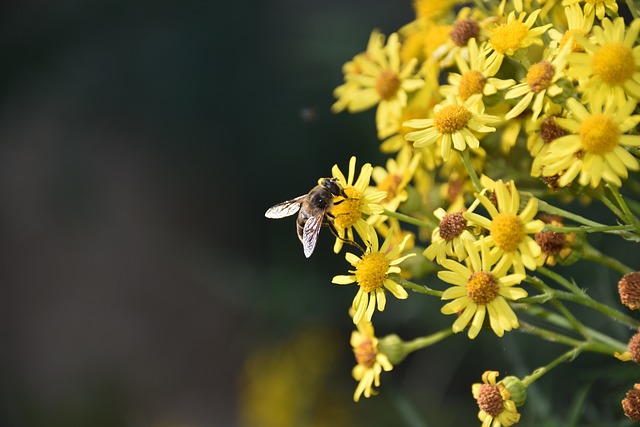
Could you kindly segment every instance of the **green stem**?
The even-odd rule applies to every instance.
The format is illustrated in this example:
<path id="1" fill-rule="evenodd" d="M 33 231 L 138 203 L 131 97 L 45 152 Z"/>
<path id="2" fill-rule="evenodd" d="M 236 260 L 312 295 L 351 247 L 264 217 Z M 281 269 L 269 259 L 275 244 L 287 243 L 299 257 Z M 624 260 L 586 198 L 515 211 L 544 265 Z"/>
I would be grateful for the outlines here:
<path id="1" fill-rule="evenodd" d="M 539 271 L 571 291 L 572 292 L 564 292 L 549 288 L 546 292 L 554 298 L 570 301 L 583 305 L 592 309 L 598 311 L 614 320 L 624 324 L 632 328 L 636 329 L 640 327 L 640 322 L 623 313 L 618 311 L 607 305 L 594 300 L 580 289 L 575 283 L 571 282 L 559 275 L 540 266 L 536 271 Z"/>
<path id="2" fill-rule="evenodd" d="M 585 242 L 583 247 L 583 251 L 582 258 L 588 261 L 594 261 L 604 265 L 621 274 L 624 275 L 635 270 L 627 266 L 616 259 L 605 255 L 589 244 Z"/>
<path id="3" fill-rule="evenodd" d="M 599 232 L 615 234 L 624 234 L 618 232 L 623 231 L 628 231 L 636 229 L 633 225 L 621 225 L 583 226 L 570 227 L 546 225 L 545 228 L 546 231 L 561 232 L 567 233 L 568 232 L 583 232 L 590 233 Z"/>
<path id="4" fill-rule="evenodd" d="M 624 220 L 624 215 L 622 211 L 601 191 L 595 191 L 593 190 L 589 192 L 589 195 L 599 200 L 612 212 L 620 219 Z"/>
<path id="5" fill-rule="evenodd" d="M 572 347 L 577 347 L 583 345 L 583 342 L 581 341 L 553 331 L 535 326 L 526 322 L 521 321 L 519 331 L 527 333 L 537 336 L 545 340 L 550 342 L 554 342 L 566 345 Z"/>
<path id="6" fill-rule="evenodd" d="M 636 231 L 640 232 L 640 221 L 633 215 L 628 206 L 622 195 L 617 187 L 613 185 L 607 184 L 607 186 L 611 192 L 614 198 L 622 210 L 625 217 L 626 222 L 633 225 Z"/>
<path id="7" fill-rule="evenodd" d="M 404 348 L 407 354 L 415 351 L 432 345 L 454 334 L 451 328 L 447 328 L 438 332 L 431 334 L 427 336 L 416 338 L 410 341 L 404 342 Z"/>
<path id="8" fill-rule="evenodd" d="M 568 330 L 572 328 L 567 319 L 557 314 L 547 310 L 537 305 L 527 305 L 521 308 L 518 303 L 513 306 L 518 309 L 522 309 L 523 313 L 539 318 L 555 326 Z M 595 341 L 609 347 L 609 354 L 613 354 L 615 352 L 621 353 L 627 350 L 627 345 L 611 337 L 589 327 L 585 327 L 586 330 L 590 337 L 589 341 Z M 523 300 L 522 299 L 517 301 L 519 302 Z"/>
<path id="9" fill-rule="evenodd" d="M 431 230 L 437 226 L 432 223 L 421 220 L 401 213 L 392 211 L 385 209 L 381 215 L 383 215 L 397 219 L 401 221 L 421 227 L 425 227 Z"/>
<path id="10" fill-rule="evenodd" d="M 538 200 L 538 210 L 552 214 L 561 216 L 565 218 L 573 220 L 577 222 L 588 226 L 599 227 L 605 227 L 606 225 L 595 222 L 581 216 L 562 209 L 554 206 L 542 200 Z"/>
<path id="11" fill-rule="evenodd" d="M 527 387 L 532 383 L 548 372 L 559 364 L 566 361 L 570 361 L 576 358 L 583 350 L 583 346 L 580 345 L 564 353 L 555 359 L 545 366 L 537 369 L 529 375 L 522 380 L 522 384 Z"/>
<path id="12" fill-rule="evenodd" d="M 428 295 L 435 296 L 440 298 L 443 292 L 441 291 L 434 290 L 424 285 L 417 284 L 407 280 L 398 274 L 389 274 L 389 279 L 401 285 L 406 289 L 416 292 Z"/>
<path id="13" fill-rule="evenodd" d="M 566 308 L 562 302 L 557 299 L 553 298 L 553 294 L 554 290 L 545 284 L 543 281 L 536 277 L 531 277 L 528 281 L 545 294 L 551 297 L 549 300 L 552 305 L 562 314 L 575 330 L 588 340 L 590 337 L 585 326 Z"/>
<path id="14" fill-rule="evenodd" d="M 469 149 L 466 149 L 459 153 L 460 157 L 472 181 L 477 192 L 482 192 L 483 187 L 477 174 L 473 166 L 470 158 Z"/>

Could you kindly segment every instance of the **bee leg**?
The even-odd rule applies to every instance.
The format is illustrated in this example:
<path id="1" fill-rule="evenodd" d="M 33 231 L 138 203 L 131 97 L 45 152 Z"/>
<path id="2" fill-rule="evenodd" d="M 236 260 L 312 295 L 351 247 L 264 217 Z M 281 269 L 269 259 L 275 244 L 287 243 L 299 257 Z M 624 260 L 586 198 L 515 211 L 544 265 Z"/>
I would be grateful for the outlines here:
<path id="1" fill-rule="evenodd" d="M 333 235 L 337 238 L 345 243 L 355 247 L 359 249 L 360 251 L 365 252 L 365 249 L 361 247 L 358 243 L 352 240 L 347 239 L 340 237 L 335 226 L 332 221 L 326 221 Z"/>

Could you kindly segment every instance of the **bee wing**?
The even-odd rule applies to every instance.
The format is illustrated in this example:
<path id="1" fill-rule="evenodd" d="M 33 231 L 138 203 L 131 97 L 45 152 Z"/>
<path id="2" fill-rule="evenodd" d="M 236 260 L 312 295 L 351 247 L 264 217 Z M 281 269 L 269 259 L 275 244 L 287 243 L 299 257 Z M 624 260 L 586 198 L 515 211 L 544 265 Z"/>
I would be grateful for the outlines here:
<path id="1" fill-rule="evenodd" d="M 324 210 L 308 218 L 304 226 L 302 240 L 304 254 L 306 258 L 309 258 L 313 252 L 317 242 L 319 234 L 324 218 Z"/>
<path id="2" fill-rule="evenodd" d="M 277 204 L 268 209 L 265 213 L 265 217 L 273 219 L 277 219 L 287 217 L 293 215 L 298 212 L 304 199 L 307 195 L 303 195 L 293 199 Z"/>

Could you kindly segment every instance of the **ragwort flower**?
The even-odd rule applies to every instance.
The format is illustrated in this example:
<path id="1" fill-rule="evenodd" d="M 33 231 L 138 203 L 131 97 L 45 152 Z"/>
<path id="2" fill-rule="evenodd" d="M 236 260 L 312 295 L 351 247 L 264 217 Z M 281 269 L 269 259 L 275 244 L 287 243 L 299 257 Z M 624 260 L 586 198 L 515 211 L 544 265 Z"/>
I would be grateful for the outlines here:
<path id="1" fill-rule="evenodd" d="M 454 334 L 462 331 L 467 325 L 471 325 L 468 332 L 468 337 L 473 340 L 480 331 L 487 315 L 492 329 L 500 338 L 505 332 L 519 327 L 518 319 L 506 300 L 516 300 L 527 296 L 527 292 L 523 289 L 515 286 L 525 279 L 525 274 L 507 274 L 509 267 L 509 260 L 503 257 L 495 263 L 497 257 L 491 252 L 486 237 L 475 243 L 465 239 L 464 243 L 468 255 L 467 266 L 450 259 L 441 260 L 440 264 L 447 270 L 438 272 L 438 276 L 441 280 L 454 285 L 443 292 L 442 300 L 454 300 L 442 306 L 441 313 L 446 314 L 459 314 L 452 327 Z"/>
<path id="2" fill-rule="evenodd" d="M 350 343 L 353 348 L 355 358 L 358 363 L 352 370 L 352 375 L 355 380 L 359 382 L 353 397 L 356 403 L 363 394 L 366 399 L 377 393 L 373 386 L 380 387 L 380 375 L 383 370 L 388 371 L 392 370 L 393 366 L 386 355 L 378 350 L 378 339 L 375 335 L 373 325 L 369 322 L 360 322 L 356 324 L 358 330 L 352 332 Z"/>
<path id="3" fill-rule="evenodd" d="M 608 99 L 612 99 L 614 103 L 622 105 L 628 97 L 640 100 L 640 45 L 636 45 L 640 27 L 640 19 L 636 19 L 627 27 L 624 22 L 624 18 L 616 18 L 613 22 L 606 18 L 602 22 L 602 27 L 593 27 L 593 39 L 587 39 L 578 35 L 574 36 L 584 48 L 586 52 L 575 52 L 568 55 L 569 68 L 566 72 L 568 76 L 577 78 L 590 102 L 604 103 Z"/>
<path id="4" fill-rule="evenodd" d="M 399 116 L 403 107 L 407 105 L 408 94 L 420 88 L 424 83 L 423 79 L 412 78 L 417 62 L 415 58 L 402 66 L 399 51 L 401 45 L 395 32 L 388 38 L 386 46 L 382 47 L 374 43 L 368 50 L 366 55 L 358 55 L 352 60 L 360 72 L 356 73 L 346 73 L 345 78 L 345 83 L 336 89 L 335 93 L 339 98 L 334 105 L 334 112 L 346 107 L 349 112 L 360 112 L 377 105 L 376 120 L 378 128 L 385 128 L 390 120 Z"/>
<path id="5" fill-rule="evenodd" d="M 461 103 L 452 96 L 448 96 L 446 101 L 434 107 L 434 118 L 409 120 L 403 125 L 416 129 L 422 129 L 407 134 L 406 139 L 414 142 L 414 147 L 419 148 L 436 143 L 441 143 L 441 155 L 444 161 L 448 161 L 452 145 L 458 151 L 464 151 L 467 146 L 476 150 L 480 145 L 478 137 L 473 132 L 484 133 L 493 132 L 497 129 L 486 125 L 500 121 L 498 117 L 474 111 L 470 103 Z"/>
<path id="6" fill-rule="evenodd" d="M 476 195 L 477 199 L 464 215 L 471 225 L 477 225 L 490 231 L 490 235 L 484 239 L 493 247 L 497 248 L 497 256 L 507 260 L 507 268 L 512 265 L 516 273 L 525 274 L 525 268 L 533 270 L 542 263 L 541 248 L 530 235 L 540 232 L 544 227 L 544 221 L 533 219 L 537 213 L 538 200 L 531 196 L 523 210 L 518 213 L 520 203 L 520 197 L 513 180 L 505 185 L 502 180 L 497 180 L 495 184 L 496 207 L 488 197 L 481 193 Z M 486 218 L 474 212 L 474 210 L 478 203 L 482 204 L 488 212 L 491 219 Z"/>
<path id="7" fill-rule="evenodd" d="M 472 393 L 478 404 L 480 410 L 478 415 L 483 427 L 509 427 L 519 422 L 520 416 L 510 393 L 505 385 L 501 382 L 496 383 L 496 379 L 499 373 L 495 371 L 484 371 L 482 378 L 483 383 L 477 383 L 472 385 Z"/>
<path id="8" fill-rule="evenodd" d="M 434 229 L 431 239 L 431 244 L 424 250 L 424 256 L 431 260 L 435 259 L 439 264 L 447 257 L 454 257 L 461 261 L 465 259 L 467 255 L 465 247 L 463 243 L 466 240 L 475 241 L 475 237 L 467 230 L 467 221 L 463 216 L 461 211 L 447 213 L 443 208 L 439 208 L 434 211 L 434 215 L 440 220 L 438 227 Z"/>
<path id="9" fill-rule="evenodd" d="M 561 187 L 567 186 L 577 178 L 579 185 L 597 187 L 602 180 L 617 186 L 622 186 L 621 178 L 626 179 L 630 170 L 636 171 L 640 169 L 639 161 L 624 148 L 631 146 L 640 146 L 640 135 L 625 135 L 625 133 L 633 130 L 640 120 L 640 115 L 632 115 L 637 103 L 632 99 L 621 104 L 610 102 L 604 105 L 594 100 L 589 104 L 590 111 L 577 100 L 570 97 L 566 104 L 572 115 L 566 118 L 555 117 L 555 122 L 570 133 L 551 142 L 547 150 L 536 157 L 535 163 L 540 169 L 543 177 L 560 176 L 556 183 Z"/>
<path id="10" fill-rule="evenodd" d="M 608 9 L 614 17 L 618 14 L 618 6 L 616 0 L 563 0 L 562 5 L 565 6 L 577 4 L 585 2 L 584 11 L 585 16 L 593 23 L 594 17 L 603 20 Z"/>
<path id="11" fill-rule="evenodd" d="M 384 310 L 386 303 L 385 289 L 389 291 L 398 299 L 406 299 L 408 295 L 405 289 L 389 277 L 389 274 L 402 272 L 398 264 L 415 254 L 414 252 L 400 257 L 411 235 L 406 235 L 401 243 L 391 248 L 391 243 L 394 234 L 391 230 L 380 248 L 379 246 L 377 234 L 373 227 L 369 226 L 366 241 L 368 243 L 366 252 L 360 257 L 350 253 L 346 253 L 346 260 L 356 269 L 348 271 L 352 275 L 338 275 L 333 278 L 332 283 L 343 285 L 354 283 L 359 284 L 359 289 L 352 303 L 354 325 L 364 321 L 370 322 L 376 306 L 380 312 Z"/>
<path id="12" fill-rule="evenodd" d="M 356 157 L 352 156 L 349 163 L 348 177 L 346 178 L 337 165 L 333 166 L 332 171 L 333 177 L 337 178 L 348 198 L 346 199 L 340 197 L 336 198 L 330 213 L 333 217 L 333 224 L 338 235 L 334 245 L 334 252 L 338 253 L 341 249 L 344 241 L 354 241 L 354 229 L 364 241 L 368 232 L 368 226 L 364 216 L 383 213 L 384 208 L 378 203 L 386 197 L 386 192 L 373 189 L 369 185 L 373 168 L 368 162 L 362 166 L 360 174 L 354 184 L 356 161 Z"/>
<path id="13" fill-rule="evenodd" d="M 512 12 L 508 15 L 506 23 L 496 26 L 491 32 L 487 45 L 493 50 L 488 58 L 488 70 L 491 75 L 495 75 L 501 66 L 505 56 L 513 56 L 518 50 L 526 48 L 534 44 L 542 45 L 543 41 L 540 37 L 553 24 L 548 24 L 541 26 L 533 27 L 540 12 L 540 8 L 530 13 L 525 21 L 526 12 L 521 12 L 517 18 L 515 12 Z"/>

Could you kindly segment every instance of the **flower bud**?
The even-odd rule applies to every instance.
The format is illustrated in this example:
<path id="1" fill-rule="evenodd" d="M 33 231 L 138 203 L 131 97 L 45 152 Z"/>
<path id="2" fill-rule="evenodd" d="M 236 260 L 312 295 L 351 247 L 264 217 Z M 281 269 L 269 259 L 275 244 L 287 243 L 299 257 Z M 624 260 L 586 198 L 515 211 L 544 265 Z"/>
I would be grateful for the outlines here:
<path id="1" fill-rule="evenodd" d="M 379 339 L 378 344 L 378 351 L 386 355 L 390 363 L 394 366 L 398 364 L 406 357 L 407 353 L 405 348 L 405 344 L 397 334 L 391 334 Z"/>
<path id="2" fill-rule="evenodd" d="M 501 381 L 505 387 L 511 394 L 511 399 L 515 404 L 518 407 L 522 406 L 525 403 L 527 395 L 526 388 L 519 378 L 514 376 L 507 376 Z"/>

